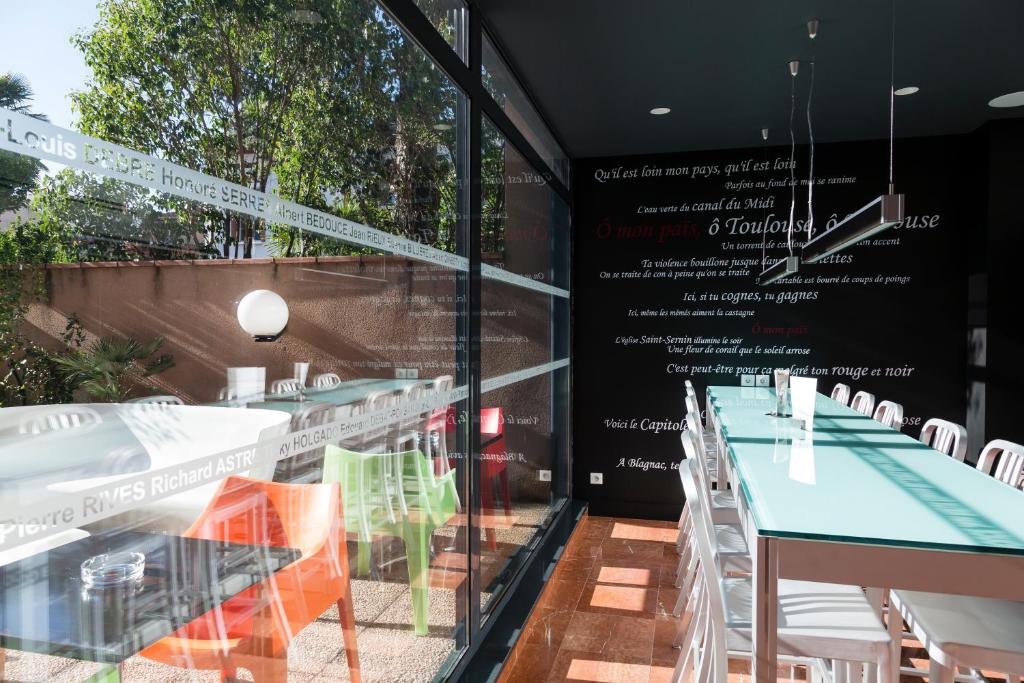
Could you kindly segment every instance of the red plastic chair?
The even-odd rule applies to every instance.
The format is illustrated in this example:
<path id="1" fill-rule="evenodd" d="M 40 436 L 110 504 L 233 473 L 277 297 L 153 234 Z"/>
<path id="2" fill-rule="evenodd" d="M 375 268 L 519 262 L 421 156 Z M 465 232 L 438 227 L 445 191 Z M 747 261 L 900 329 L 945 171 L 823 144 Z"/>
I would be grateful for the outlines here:
<path id="1" fill-rule="evenodd" d="M 298 548 L 301 558 L 140 652 L 142 656 L 161 663 L 191 669 L 220 670 L 223 679 L 234 678 L 237 666 L 250 670 L 256 682 L 287 683 L 287 650 L 290 640 L 333 605 L 338 607 L 351 681 L 361 681 L 343 521 L 338 484 L 281 484 L 233 476 L 227 478 L 198 520 L 183 536 L 247 544 Z"/>
<path id="2" fill-rule="evenodd" d="M 508 477 L 508 462 L 506 458 L 506 447 L 504 435 L 504 420 L 502 407 L 481 408 L 480 421 L 480 430 L 481 442 L 492 441 L 481 449 L 480 474 L 481 514 L 494 516 L 497 510 L 495 500 L 495 480 L 498 484 L 498 493 L 502 499 L 504 516 L 511 516 L 511 506 Z M 490 550 L 497 550 L 495 529 L 483 523 L 486 539 Z M 449 406 L 447 420 L 447 432 L 455 431 L 456 417 L 454 406 Z"/>

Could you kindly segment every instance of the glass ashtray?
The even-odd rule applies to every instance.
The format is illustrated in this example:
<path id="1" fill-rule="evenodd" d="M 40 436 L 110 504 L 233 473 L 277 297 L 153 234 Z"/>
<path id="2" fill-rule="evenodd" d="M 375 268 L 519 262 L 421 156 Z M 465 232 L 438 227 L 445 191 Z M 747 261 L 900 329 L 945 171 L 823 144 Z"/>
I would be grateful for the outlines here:
<path id="1" fill-rule="evenodd" d="M 135 582 L 142 578 L 145 570 L 145 557 L 144 553 L 124 551 L 97 555 L 88 559 L 81 564 L 81 578 L 86 587 L 93 588 L 103 588 L 120 586 Z"/>

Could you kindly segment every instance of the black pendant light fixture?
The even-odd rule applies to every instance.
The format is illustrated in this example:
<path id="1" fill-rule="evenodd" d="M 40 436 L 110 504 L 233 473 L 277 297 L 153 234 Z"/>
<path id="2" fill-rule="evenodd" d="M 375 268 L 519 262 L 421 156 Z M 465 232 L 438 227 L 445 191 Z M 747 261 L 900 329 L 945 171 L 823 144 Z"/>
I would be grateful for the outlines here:
<path id="1" fill-rule="evenodd" d="M 893 179 L 894 109 L 895 21 L 895 0 L 892 1 L 892 26 L 891 45 L 889 110 L 889 180 L 887 193 L 879 196 L 860 209 L 850 214 L 832 228 L 809 240 L 802 249 L 801 261 L 806 264 L 816 263 L 827 257 L 901 222 L 904 218 L 904 195 L 895 193 Z"/>

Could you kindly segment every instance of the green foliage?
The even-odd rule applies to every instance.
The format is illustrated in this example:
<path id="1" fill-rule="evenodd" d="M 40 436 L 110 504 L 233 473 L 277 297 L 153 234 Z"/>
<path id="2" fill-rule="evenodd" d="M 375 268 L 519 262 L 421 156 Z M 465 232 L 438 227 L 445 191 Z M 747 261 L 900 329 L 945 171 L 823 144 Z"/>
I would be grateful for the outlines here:
<path id="1" fill-rule="evenodd" d="M 129 398 L 133 389 L 138 385 L 147 386 L 145 379 L 173 367 L 175 362 L 169 354 L 156 355 L 164 341 L 161 336 L 144 343 L 130 337 L 123 339 L 103 338 L 96 341 L 87 350 L 76 350 L 64 355 L 53 357 L 68 383 L 88 393 L 92 399 L 102 402 L 121 402 Z"/>
<path id="2" fill-rule="evenodd" d="M 36 183 L 44 168 L 42 163 L 30 157 L 6 151 L 0 151 L 0 214 L 23 207 L 27 202 L 29 193 Z M 30 111 L 29 103 L 34 95 L 28 83 L 23 77 L 9 73 L 0 73 L 0 107 L 38 118 L 46 118 Z"/>

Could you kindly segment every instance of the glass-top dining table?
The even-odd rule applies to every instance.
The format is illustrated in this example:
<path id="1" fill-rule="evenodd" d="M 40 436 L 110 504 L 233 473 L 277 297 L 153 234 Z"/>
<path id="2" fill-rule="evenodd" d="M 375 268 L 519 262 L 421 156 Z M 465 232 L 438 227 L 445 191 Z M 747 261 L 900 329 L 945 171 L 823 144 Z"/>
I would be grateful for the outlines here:
<path id="1" fill-rule="evenodd" d="M 753 562 L 754 605 L 753 630 L 755 681 L 775 681 L 777 657 L 777 583 L 780 578 L 866 586 L 881 611 L 881 599 L 890 588 L 1024 600 L 1024 493 L 822 395 L 817 395 L 811 430 L 799 419 L 771 416 L 776 400 L 774 389 L 714 386 L 707 388 L 708 421 L 715 423 L 719 436 L 720 469 L 738 492 L 737 504 Z M 899 656 L 893 656 L 890 677 L 898 679 Z"/>

